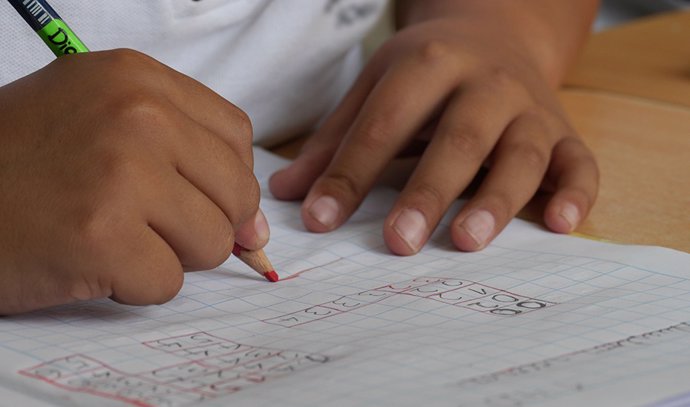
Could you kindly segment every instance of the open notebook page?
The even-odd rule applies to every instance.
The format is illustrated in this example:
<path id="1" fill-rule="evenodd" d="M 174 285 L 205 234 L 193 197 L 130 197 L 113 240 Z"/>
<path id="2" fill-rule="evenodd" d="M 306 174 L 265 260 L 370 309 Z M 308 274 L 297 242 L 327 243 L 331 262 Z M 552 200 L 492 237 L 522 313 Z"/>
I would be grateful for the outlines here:
<path id="1" fill-rule="evenodd" d="M 70 406 L 359 406 L 364 405 L 441 406 L 604 405 L 684 405 L 690 387 L 690 255 L 662 248 L 614 245 L 552 234 L 533 224 L 515 220 L 488 249 L 478 253 L 459 253 L 452 247 L 444 224 L 421 254 L 409 258 L 390 255 L 381 238 L 381 223 L 396 194 L 380 187 L 370 196 L 350 222 L 336 232 L 320 235 L 305 232 L 299 216 L 299 203 L 278 202 L 265 191 L 261 202 L 272 228 L 272 239 L 266 250 L 284 281 L 272 285 L 233 258 L 214 271 L 187 274 L 183 289 L 174 300 L 162 306 L 130 307 L 104 300 L 73 304 L 0 320 L 0 399 L 3 405 Z M 257 149 L 257 174 L 264 187 L 268 176 L 283 161 Z"/>

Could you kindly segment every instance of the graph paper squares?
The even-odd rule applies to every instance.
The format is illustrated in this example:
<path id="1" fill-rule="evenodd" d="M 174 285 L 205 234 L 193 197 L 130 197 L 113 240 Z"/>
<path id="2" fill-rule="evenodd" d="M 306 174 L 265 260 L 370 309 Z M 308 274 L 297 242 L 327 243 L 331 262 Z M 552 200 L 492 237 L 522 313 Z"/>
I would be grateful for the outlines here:
<path id="1" fill-rule="evenodd" d="M 38 379 L 67 390 L 91 394 L 124 402 L 138 406 L 180 406 L 235 393 L 247 387 L 273 380 L 301 370 L 328 362 L 328 356 L 244 345 L 201 332 L 192 334 L 149 341 L 142 344 L 154 352 L 169 353 L 185 361 L 143 372 L 128 373 L 111 367 L 96 358 L 78 354 L 57 359 L 20 371 L 22 375 Z"/>

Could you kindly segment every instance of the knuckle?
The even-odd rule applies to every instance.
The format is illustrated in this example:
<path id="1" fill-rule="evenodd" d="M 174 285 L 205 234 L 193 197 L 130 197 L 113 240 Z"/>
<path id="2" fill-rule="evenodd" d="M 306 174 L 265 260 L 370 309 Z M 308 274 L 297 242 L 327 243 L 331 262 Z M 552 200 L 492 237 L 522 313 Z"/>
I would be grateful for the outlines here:
<path id="1" fill-rule="evenodd" d="M 365 192 L 362 186 L 349 174 L 335 173 L 330 173 L 324 178 L 323 182 L 328 184 L 329 189 L 337 191 L 337 196 L 344 197 L 349 197 L 356 200 L 360 199 L 364 196 Z"/>
<path id="2" fill-rule="evenodd" d="M 538 103 L 534 103 L 530 108 L 525 111 L 522 115 L 526 120 L 529 120 L 536 125 L 539 125 L 543 131 L 547 131 L 549 129 L 560 128 L 564 127 L 559 122 L 558 116 L 544 106 Z"/>
<path id="3" fill-rule="evenodd" d="M 498 66 L 494 66 L 488 73 L 489 82 L 493 84 L 496 88 L 509 88 L 513 87 L 518 83 L 513 73 L 504 67 Z"/>
<path id="4" fill-rule="evenodd" d="M 425 209 L 431 209 L 435 213 L 441 213 L 449 200 L 451 200 L 436 186 L 427 182 L 423 182 L 412 187 L 410 193 L 415 196 L 415 200 L 418 200 Z"/>
<path id="5" fill-rule="evenodd" d="M 545 170 L 550 161 L 550 152 L 532 143 L 515 143 L 505 147 L 507 152 L 521 158 L 520 159 L 527 167 L 541 170 Z"/>
<path id="6" fill-rule="evenodd" d="M 508 68 L 495 66 L 482 73 L 478 78 L 477 87 L 482 91 L 480 92 L 488 97 L 497 95 L 501 95 L 504 99 L 509 98 L 513 100 L 518 100 L 525 101 L 530 99 L 529 93 L 526 89 L 524 82 L 516 77 L 516 74 Z"/>
<path id="7" fill-rule="evenodd" d="M 123 92 L 119 95 L 114 97 L 108 102 L 106 107 L 108 116 L 118 128 L 123 126 L 129 130 L 117 136 L 136 135 L 138 139 L 139 136 L 158 133 L 154 129 L 168 128 L 172 125 L 172 120 L 171 111 L 169 103 L 162 98 L 154 95 L 152 93 L 133 90 Z"/>
<path id="8" fill-rule="evenodd" d="M 486 206 L 490 208 L 490 212 L 495 216 L 496 223 L 502 225 L 507 223 L 514 215 L 518 210 L 517 203 L 514 196 L 504 190 L 493 190 L 490 195 L 486 198 L 487 205 Z"/>
<path id="9" fill-rule="evenodd" d="M 453 48 L 445 41 L 436 39 L 432 39 L 423 43 L 420 48 L 419 55 L 420 62 L 427 64 L 431 63 L 435 64 L 439 63 L 443 63 L 452 57 L 453 53 Z"/>
<path id="10" fill-rule="evenodd" d="M 446 128 L 439 131 L 438 137 L 443 141 L 447 148 L 461 156 L 468 157 L 472 159 L 482 159 L 487 155 L 485 143 L 482 137 L 482 131 L 477 126 L 465 123 L 463 124 L 456 124 L 452 127 Z"/>
<path id="11" fill-rule="evenodd" d="M 72 251 L 81 257 L 100 259 L 108 258 L 108 253 L 113 244 L 112 226 L 117 217 L 110 210 L 102 206 L 87 211 L 83 211 L 81 216 L 77 223 L 75 232 L 72 235 Z"/>
<path id="12" fill-rule="evenodd" d="M 248 114 L 244 111 L 239 108 L 235 107 L 231 110 L 233 115 L 236 128 L 237 136 L 245 140 L 251 141 L 253 134 L 253 126 L 250 118 Z"/>
<path id="13" fill-rule="evenodd" d="M 369 152 L 378 153 L 383 149 L 391 142 L 390 131 L 390 123 L 394 123 L 395 119 L 391 115 L 384 112 L 381 112 L 377 117 L 369 119 L 363 124 L 359 133 L 357 141 L 362 148 Z"/>
<path id="14" fill-rule="evenodd" d="M 103 62 L 107 64 L 107 66 L 116 71 L 123 69 L 127 69 L 124 71 L 119 72 L 132 72 L 132 67 L 143 67 L 141 66 L 149 67 L 155 64 L 155 60 L 145 54 L 135 50 L 126 48 L 120 48 L 101 53 L 103 57 Z"/>
<path id="15" fill-rule="evenodd" d="M 163 66 L 152 58 L 140 52 L 130 49 L 117 49 L 113 50 L 97 52 L 93 53 L 94 63 L 99 65 L 98 69 L 100 78 L 100 83 L 109 83 L 116 87 L 121 87 L 136 84 L 136 86 L 150 86 L 150 77 L 151 73 L 160 74 L 163 70 Z"/>

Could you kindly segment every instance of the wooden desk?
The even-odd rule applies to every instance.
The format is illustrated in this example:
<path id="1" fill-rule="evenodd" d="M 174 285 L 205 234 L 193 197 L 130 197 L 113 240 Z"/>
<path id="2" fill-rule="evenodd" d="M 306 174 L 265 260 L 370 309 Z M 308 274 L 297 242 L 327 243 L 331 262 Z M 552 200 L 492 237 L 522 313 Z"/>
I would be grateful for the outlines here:
<path id="1" fill-rule="evenodd" d="M 580 59 L 565 81 L 565 86 L 570 87 L 603 90 L 678 104 L 690 107 L 690 11 L 650 17 L 593 35 L 587 45 Z"/>
<path id="2" fill-rule="evenodd" d="M 579 90 L 565 90 L 560 93 L 561 99 L 575 126 L 597 157 L 601 172 L 601 184 L 599 197 L 592 212 L 578 232 L 618 242 L 664 246 L 690 252 L 690 109 L 672 106 L 619 95 Z"/>

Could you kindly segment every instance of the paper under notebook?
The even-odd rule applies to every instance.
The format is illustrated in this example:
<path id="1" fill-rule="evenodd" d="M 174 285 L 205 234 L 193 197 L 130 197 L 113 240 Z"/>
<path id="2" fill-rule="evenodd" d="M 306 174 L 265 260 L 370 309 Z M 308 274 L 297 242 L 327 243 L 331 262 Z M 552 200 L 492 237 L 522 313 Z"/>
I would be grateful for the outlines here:
<path id="1" fill-rule="evenodd" d="M 677 406 L 690 404 L 690 255 L 661 248 L 620 246 L 551 234 L 523 221 L 514 221 L 490 247 L 479 253 L 459 253 L 452 248 L 443 225 L 423 252 L 410 258 L 389 255 L 381 239 L 381 222 L 395 194 L 378 189 L 343 229 L 324 236 L 303 232 L 297 203 L 277 202 L 264 193 L 262 205 L 272 225 L 272 241 L 266 249 L 283 280 L 275 285 L 266 282 L 233 257 L 217 270 L 187 275 L 183 291 L 169 304 L 141 308 L 124 306 L 105 300 L 60 307 L 25 315 L 0 319 L 0 405 L 5 406 L 320 406 L 493 406 L 572 405 Z M 262 180 L 280 160 L 257 150 L 257 173 Z"/>

